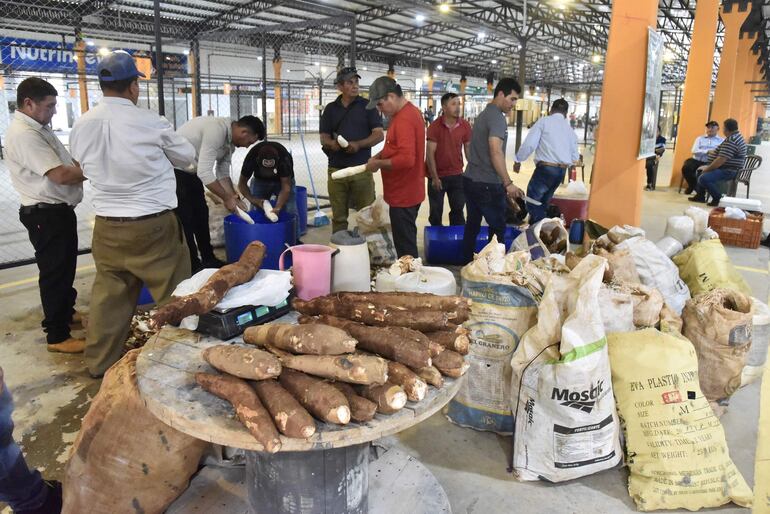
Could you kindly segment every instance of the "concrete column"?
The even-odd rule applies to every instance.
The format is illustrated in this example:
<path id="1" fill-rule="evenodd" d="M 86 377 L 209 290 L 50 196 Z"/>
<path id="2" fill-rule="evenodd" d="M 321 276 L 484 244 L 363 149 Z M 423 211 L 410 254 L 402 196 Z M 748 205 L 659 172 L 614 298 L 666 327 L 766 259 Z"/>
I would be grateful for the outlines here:
<path id="1" fill-rule="evenodd" d="M 87 85 L 85 54 L 86 45 L 84 41 L 81 39 L 75 42 L 75 50 L 77 62 L 77 68 L 80 106 L 81 114 L 87 112 L 89 108 Z"/>
<path id="2" fill-rule="evenodd" d="M 466 110 L 466 94 L 467 82 L 467 78 L 464 73 L 461 77 L 459 85 L 459 93 L 461 97 L 461 109 L 462 107 L 461 115 L 464 119 Z"/>
<path id="3" fill-rule="evenodd" d="M 674 152 L 673 166 L 670 185 L 677 187 L 681 179 L 681 169 L 685 160 L 691 157 L 691 150 L 694 139 L 703 134 L 708 115 L 714 52 L 720 0 L 700 0 L 697 2 L 686 76 L 677 133 L 677 142 Z"/>
<path id="4" fill-rule="evenodd" d="M 739 129 L 748 142 L 748 138 L 753 135 L 751 128 L 752 123 L 754 96 L 751 91 L 756 86 L 750 83 L 757 80 L 757 66 L 756 62 L 757 56 L 749 51 L 744 79 L 742 83 L 742 94 L 738 117 Z"/>
<path id="5" fill-rule="evenodd" d="M 615 0 L 613 4 L 604 72 L 600 121 L 603 128 L 597 145 L 589 206 L 589 217 L 608 228 L 618 224 L 640 225 L 644 161 L 637 158 L 641 133 L 646 77 L 648 28 L 657 25 L 658 0 Z"/>
<path id="6" fill-rule="evenodd" d="M 387 76 L 392 79 L 395 80 L 396 78 L 396 72 L 394 68 L 393 64 L 389 64 L 389 66 L 387 72 Z"/>
<path id="7" fill-rule="evenodd" d="M 433 96 L 434 78 L 432 69 L 429 73 L 429 77 L 427 83 L 427 103 L 428 107 L 433 107 Z"/>
<path id="8" fill-rule="evenodd" d="M 275 125 L 275 132 L 282 135 L 282 90 L 280 85 L 281 75 L 282 61 L 280 54 L 273 58 L 274 78 L 275 82 L 274 91 Z"/>
<path id="9" fill-rule="evenodd" d="M 754 42 L 754 38 L 750 37 L 746 34 L 742 34 L 739 40 L 734 73 L 732 93 L 730 99 L 730 105 L 727 118 L 734 118 L 740 123 L 746 115 L 744 108 L 748 85 L 744 82 L 752 80 L 753 74 L 751 63 L 752 59 L 751 48 Z M 718 119 L 721 124 L 724 119 Z M 741 130 L 745 127 L 739 126 Z"/>
<path id="10" fill-rule="evenodd" d="M 721 18 L 725 27 L 725 33 L 712 109 L 711 119 L 718 121 L 721 125 L 725 119 L 730 117 L 733 88 L 735 82 L 736 68 L 738 53 L 740 30 L 750 11 L 746 5 L 728 3 L 721 12 Z"/>

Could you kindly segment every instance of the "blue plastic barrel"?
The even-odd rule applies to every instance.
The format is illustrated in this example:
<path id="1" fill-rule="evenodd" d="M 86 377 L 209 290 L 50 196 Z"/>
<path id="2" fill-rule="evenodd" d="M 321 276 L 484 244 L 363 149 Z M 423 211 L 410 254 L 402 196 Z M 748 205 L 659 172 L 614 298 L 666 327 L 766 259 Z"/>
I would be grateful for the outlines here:
<path id="1" fill-rule="evenodd" d="M 458 265 L 464 264 L 462 254 L 462 243 L 464 232 L 464 224 L 454 226 L 425 226 L 424 231 L 424 253 L 426 261 L 431 264 Z M 482 226 L 476 240 L 475 252 L 479 251 L 488 244 L 489 232 L 489 226 Z M 513 241 L 521 232 L 516 228 L 508 226 L 505 233 L 505 249 L 509 249 Z"/>
<path id="2" fill-rule="evenodd" d="M 283 210 L 278 214 L 279 218 L 277 222 L 272 222 L 268 220 L 262 211 L 253 210 L 248 213 L 255 222 L 252 226 L 233 213 L 224 218 L 225 249 L 228 262 L 234 262 L 238 260 L 246 247 L 250 242 L 258 240 L 265 244 L 267 251 L 261 268 L 277 270 L 280 254 L 286 249 L 286 245 L 292 246 L 296 244 L 295 216 Z"/>
<path id="3" fill-rule="evenodd" d="M 136 305 L 146 305 L 155 303 L 155 302 L 149 290 L 146 285 L 143 285 Z"/>
<path id="4" fill-rule="evenodd" d="M 299 232 L 301 236 L 307 233 L 308 207 L 307 188 L 303 186 L 295 186 L 295 196 L 297 207 L 297 212 L 299 227 Z"/>

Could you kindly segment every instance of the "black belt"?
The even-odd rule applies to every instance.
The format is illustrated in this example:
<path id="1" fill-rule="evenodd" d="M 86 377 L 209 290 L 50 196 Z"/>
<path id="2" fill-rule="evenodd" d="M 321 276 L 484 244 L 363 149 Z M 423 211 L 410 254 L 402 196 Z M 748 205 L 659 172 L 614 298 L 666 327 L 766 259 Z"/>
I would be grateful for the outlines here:
<path id="1" fill-rule="evenodd" d="M 65 203 L 52 204 L 44 203 L 38 203 L 38 204 L 20 207 L 20 213 L 27 215 L 32 213 L 38 210 L 53 210 L 66 209 L 73 210 L 75 207 Z"/>
<path id="2" fill-rule="evenodd" d="M 96 215 L 95 217 L 101 220 L 115 222 L 130 222 L 137 221 L 159 217 L 167 213 L 171 212 L 171 210 L 168 209 L 152 214 L 135 217 L 112 217 Z"/>

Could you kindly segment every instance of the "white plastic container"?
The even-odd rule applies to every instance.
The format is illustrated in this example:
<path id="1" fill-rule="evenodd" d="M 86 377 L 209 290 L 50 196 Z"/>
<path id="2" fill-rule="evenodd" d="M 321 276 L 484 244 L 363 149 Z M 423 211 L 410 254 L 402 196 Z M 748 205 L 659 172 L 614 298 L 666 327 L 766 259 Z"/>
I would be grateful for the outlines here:
<path id="1" fill-rule="evenodd" d="M 732 207 L 750 211 L 762 211 L 762 204 L 760 200 L 756 199 L 750 199 L 731 197 L 722 197 L 720 200 L 719 207 Z"/>
<path id="2" fill-rule="evenodd" d="M 746 358 L 746 364 L 743 370 L 741 380 L 741 386 L 747 385 L 755 381 L 761 377 L 768 357 L 768 349 L 770 341 L 770 308 L 764 303 L 756 298 L 752 298 L 753 330 L 751 347 Z"/>
<path id="3" fill-rule="evenodd" d="M 367 292 L 371 290 L 370 264 L 368 246 L 366 242 L 353 245 L 341 245 L 329 244 L 334 248 L 339 249 L 339 253 L 334 256 L 332 260 L 332 292 L 352 291 L 353 292 Z"/>
<path id="4" fill-rule="evenodd" d="M 688 245 L 693 240 L 695 233 L 695 224 L 693 219 L 688 216 L 672 216 L 668 218 L 665 232 L 665 236 L 671 237 L 680 242 L 683 247 Z"/>
<path id="5" fill-rule="evenodd" d="M 375 286 L 378 292 L 406 292 L 429 293 L 445 296 L 453 295 L 457 294 L 457 287 L 456 280 L 452 272 L 444 268 L 438 267 L 423 267 L 417 272 L 410 272 L 396 277 L 391 275 L 386 269 L 378 273 L 375 280 Z"/>

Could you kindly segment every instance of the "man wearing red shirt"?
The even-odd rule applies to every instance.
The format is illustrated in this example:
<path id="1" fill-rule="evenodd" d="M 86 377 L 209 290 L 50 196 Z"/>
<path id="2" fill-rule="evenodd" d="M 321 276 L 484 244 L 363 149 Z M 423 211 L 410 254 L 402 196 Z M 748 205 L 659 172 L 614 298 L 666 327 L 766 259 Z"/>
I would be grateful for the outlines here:
<path id="1" fill-rule="evenodd" d="M 449 92 L 441 97 L 442 115 L 429 126 L 427 133 L 427 166 L 429 174 L 428 195 L 430 208 L 429 221 L 432 226 L 441 226 L 442 222 L 445 191 L 448 197 L 450 209 L 449 217 L 450 225 L 465 225 L 464 211 L 465 199 L 462 183 L 462 174 L 464 167 L 463 146 L 467 157 L 469 152 L 471 136 L 471 128 L 469 123 L 460 117 L 461 108 L 459 95 Z"/>
<path id="2" fill-rule="evenodd" d="M 389 206 L 391 224 L 395 248 L 399 257 L 407 255 L 418 257 L 416 219 L 420 205 L 424 201 L 425 195 L 424 181 L 425 177 L 425 127 L 421 112 L 403 96 L 402 88 L 391 78 L 384 76 L 376 79 L 370 87 L 368 109 L 378 108 L 381 113 L 391 119 L 386 135 L 385 144 L 381 152 L 370 159 L 366 165 L 366 171 L 374 173 L 381 169 L 384 194 L 384 199 Z"/>

